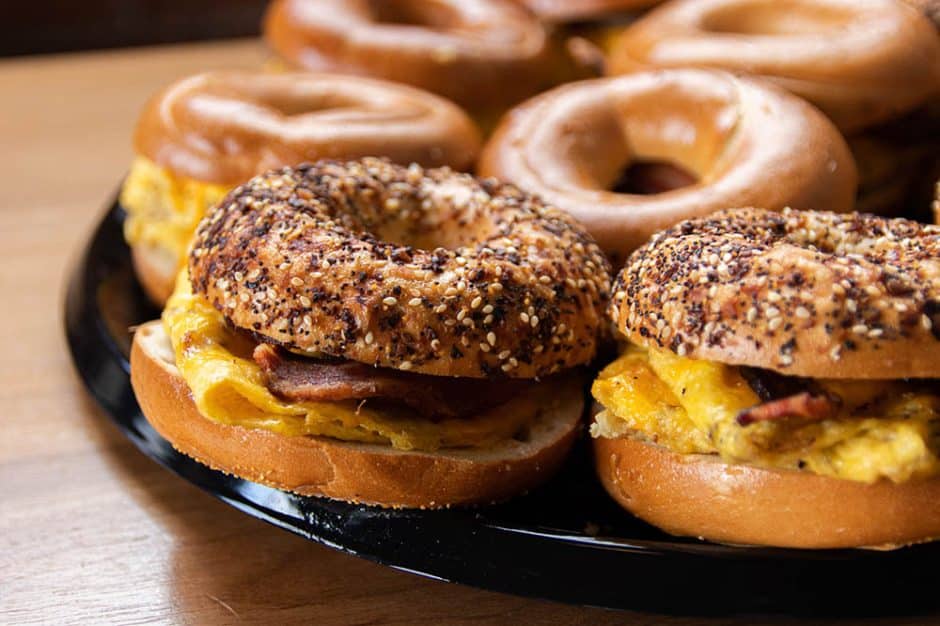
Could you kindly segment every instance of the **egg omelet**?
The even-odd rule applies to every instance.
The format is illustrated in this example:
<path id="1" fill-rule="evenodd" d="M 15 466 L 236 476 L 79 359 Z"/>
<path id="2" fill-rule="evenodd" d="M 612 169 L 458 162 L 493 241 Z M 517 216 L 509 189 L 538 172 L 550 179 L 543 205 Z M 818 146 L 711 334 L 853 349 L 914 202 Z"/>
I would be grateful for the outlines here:
<path id="1" fill-rule="evenodd" d="M 179 267 L 183 264 L 189 244 L 199 222 L 208 209 L 220 201 L 233 186 L 209 183 L 178 176 L 144 157 L 138 156 L 134 161 L 122 187 L 120 201 L 128 214 L 123 227 L 125 238 L 130 245 L 142 244 L 167 250 L 176 257 Z"/>
<path id="2" fill-rule="evenodd" d="M 180 273 L 175 291 L 169 300 L 162 316 L 162 322 L 170 338 L 178 370 L 189 387 L 198 410 L 204 417 L 223 424 L 264 429 L 287 436 L 319 435 L 352 442 L 389 444 L 396 449 L 431 451 L 442 448 L 486 447 L 508 440 L 528 427 L 548 401 L 550 390 L 540 385 L 500 406 L 470 418 L 433 421 L 416 415 L 406 409 L 374 411 L 367 402 L 286 402 L 273 395 L 267 387 L 262 370 L 250 357 L 254 343 L 229 329 L 221 315 L 202 296 L 193 293 L 186 270 Z"/>
<path id="3" fill-rule="evenodd" d="M 940 474 L 940 397 L 902 381 L 816 381 L 822 389 L 843 399 L 837 416 L 820 421 L 806 421 L 797 418 L 758 422 L 743 426 L 736 419 L 741 412 L 762 403 L 737 367 L 701 360 L 680 357 L 669 351 L 632 346 L 602 371 L 592 387 L 593 396 L 604 408 L 591 427 L 593 437 L 637 436 L 681 454 L 714 454 L 726 461 L 773 468 L 801 470 L 832 477 L 870 483 L 883 478 L 896 482 Z"/>

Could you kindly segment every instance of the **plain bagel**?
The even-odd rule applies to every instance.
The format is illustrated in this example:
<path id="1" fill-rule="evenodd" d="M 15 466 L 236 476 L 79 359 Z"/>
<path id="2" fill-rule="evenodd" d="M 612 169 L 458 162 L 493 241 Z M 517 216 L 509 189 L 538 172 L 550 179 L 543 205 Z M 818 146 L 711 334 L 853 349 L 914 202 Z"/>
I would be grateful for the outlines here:
<path id="1" fill-rule="evenodd" d="M 785 207 L 820 208 L 841 212 L 852 210 L 857 180 L 856 167 L 841 135 L 822 114 L 802 100 L 764 83 L 710 70 L 667 70 L 580 82 L 562 86 L 522 104 L 507 115 L 485 147 L 478 168 L 481 175 L 498 177 L 536 194 L 573 215 L 584 224 L 606 252 L 622 259 L 656 232 L 680 221 L 732 206 L 753 205 L 776 209 Z M 655 195 L 626 194 L 609 191 L 624 170 L 636 161 L 664 161 L 678 165 L 693 174 L 696 184 Z"/>
<path id="2" fill-rule="evenodd" d="M 490 114 L 550 86 L 571 78 L 576 69 L 561 46 L 532 14 L 508 0 L 448 0 L 431 3 L 408 0 L 373 2 L 366 0 L 277 0 L 269 7 L 264 24 L 264 35 L 268 44 L 289 66 L 315 71 L 334 71 L 347 74 L 367 75 L 416 86 L 447 97 L 475 113 Z"/>
<path id="3" fill-rule="evenodd" d="M 851 132 L 897 117 L 917 107 L 936 94 L 940 80 L 940 39 L 933 24 L 922 11 L 897 0 L 676 0 L 658 7 L 625 29 L 615 43 L 608 62 L 609 73 L 616 74 L 668 67 L 708 67 L 764 77 L 815 104 L 844 131 Z"/>

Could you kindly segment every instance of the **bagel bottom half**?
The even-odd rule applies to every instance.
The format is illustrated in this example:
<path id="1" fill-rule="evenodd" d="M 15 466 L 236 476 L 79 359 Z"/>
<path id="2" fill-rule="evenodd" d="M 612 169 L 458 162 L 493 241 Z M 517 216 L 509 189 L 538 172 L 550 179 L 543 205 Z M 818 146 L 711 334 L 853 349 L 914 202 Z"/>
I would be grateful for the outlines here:
<path id="1" fill-rule="evenodd" d="M 154 428 L 179 451 L 212 468 L 260 483 L 304 495 L 324 496 L 345 501 L 390 507 L 429 508 L 492 503 L 526 491 L 544 481 L 561 465 L 577 435 L 584 404 L 583 386 L 576 379 L 559 386 L 550 406 L 545 406 L 533 422 L 524 441 L 512 439 L 487 449 L 456 449 L 427 452 L 394 450 L 391 446 L 345 442 L 324 437 L 280 435 L 270 431 L 220 424 L 199 414 L 186 383 L 175 366 L 169 339 L 159 321 L 140 326 L 135 335 L 131 353 L 131 382 L 142 411 Z"/>
<path id="2" fill-rule="evenodd" d="M 131 246 L 131 258 L 134 271 L 145 294 L 153 304 L 162 307 L 173 291 L 179 270 L 178 263 L 174 253 L 169 249 L 155 245 L 143 243 L 136 243 Z"/>
<path id="3" fill-rule="evenodd" d="M 887 549 L 940 538 L 940 477 L 896 484 L 885 480 L 870 484 L 827 477 L 794 470 L 769 469 L 728 463 L 708 455 L 680 455 L 661 446 L 627 436 L 593 439 L 597 473 L 607 492 L 622 506 L 640 518 L 672 534 L 732 544 L 804 548 L 833 548 L 868 547 Z"/>

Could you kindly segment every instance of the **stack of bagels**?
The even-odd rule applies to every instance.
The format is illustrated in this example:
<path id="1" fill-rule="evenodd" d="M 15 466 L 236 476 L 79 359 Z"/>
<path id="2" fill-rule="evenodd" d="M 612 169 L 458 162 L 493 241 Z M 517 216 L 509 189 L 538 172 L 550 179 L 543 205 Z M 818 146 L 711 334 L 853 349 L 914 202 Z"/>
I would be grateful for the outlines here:
<path id="1" fill-rule="evenodd" d="M 134 133 L 135 157 L 121 191 L 126 237 L 140 285 L 164 316 L 136 331 L 131 379 L 145 416 L 177 449 L 218 470 L 295 492 L 393 508 L 484 504 L 518 495 L 550 479 L 579 437 L 592 440 L 600 482 L 625 509 L 669 532 L 731 543 L 803 547 L 899 546 L 940 536 L 940 369 L 932 355 L 940 338 L 940 227 L 928 225 L 940 211 L 940 32 L 931 3 L 896 0 L 389 0 L 272 0 L 262 26 L 270 57 L 264 67 L 200 73 L 164 87 L 145 105 Z M 612 363 L 597 362 L 604 344 L 620 353 Z"/>

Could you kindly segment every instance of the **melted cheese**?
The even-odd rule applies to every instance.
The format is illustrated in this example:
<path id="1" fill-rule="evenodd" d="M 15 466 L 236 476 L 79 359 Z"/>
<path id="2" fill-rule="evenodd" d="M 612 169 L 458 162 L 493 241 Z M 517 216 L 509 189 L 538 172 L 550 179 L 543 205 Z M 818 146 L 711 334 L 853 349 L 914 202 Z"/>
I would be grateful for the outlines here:
<path id="1" fill-rule="evenodd" d="M 440 448 L 485 447 L 507 440 L 530 425 L 547 399 L 547 390 L 541 386 L 489 411 L 471 418 L 434 421 L 420 417 L 407 410 L 372 411 L 366 402 L 286 402 L 273 395 L 267 388 L 262 370 L 250 357 L 252 344 L 228 329 L 222 316 L 202 297 L 193 293 L 184 269 L 161 317 L 171 341 L 177 367 L 190 389 L 197 408 L 204 417 L 223 424 L 265 429 L 288 436 L 321 435 L 347 441 L 390 444 L 399 449 L 434 450 Z"/>
<path id="2" fill-rule="evenodd" d="M 221 200 L 232 187 L 179 177 L 143 157 L 136 157 L 122 187 L 120 201 L 127 212 L 127 218 L 124 224 L 125 237 L 129 244 L 143 244 L 168 250 L 177 258 L 179 267 L 183 264 L 188 246 L 197 226 L 207 209 Z"/>
<path id="3" fill-rule="evenodd" d="M 774 468 L 801 469 L 828 476 L 870 483 L 883 478 L 897 482 L 940 473 L 940 396 L 915 391 L 903 382 L 881 381 L 819 381 L 823 388 L 844 399 L 840 416 L 817 422 L 795 419 L 759 422 L 743 427 L 736 422 L 737 414 L 761 402 L 735 367 L 713 362 L 683 358 L 662 350 L 646 351 L 633 346 L 599 374 L 592 388 L 593 395 L 605 408 L 591 428 L 594 437 L 638 436 L 684 454 L 718 454 L 725 460 Z M 861 408 L 876 418 L 857 414 Z"/>

